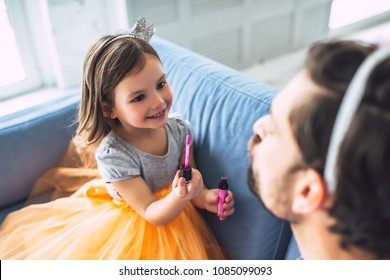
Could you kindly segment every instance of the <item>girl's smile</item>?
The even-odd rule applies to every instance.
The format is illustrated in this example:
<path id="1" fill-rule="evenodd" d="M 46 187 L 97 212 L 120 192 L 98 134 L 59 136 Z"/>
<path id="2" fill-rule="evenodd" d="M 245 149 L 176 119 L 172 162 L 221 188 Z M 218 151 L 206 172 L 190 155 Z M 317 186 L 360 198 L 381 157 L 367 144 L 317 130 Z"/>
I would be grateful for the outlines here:
<path id="1" fill-rule="evenodd" d="M 162 110 L 164 111 L 161 111 L 158 113 L 154 115 L 146 117 L 148 119 L 158 119 L 156 120 L 164 119 L 166 113 L 166 109 Z"/>

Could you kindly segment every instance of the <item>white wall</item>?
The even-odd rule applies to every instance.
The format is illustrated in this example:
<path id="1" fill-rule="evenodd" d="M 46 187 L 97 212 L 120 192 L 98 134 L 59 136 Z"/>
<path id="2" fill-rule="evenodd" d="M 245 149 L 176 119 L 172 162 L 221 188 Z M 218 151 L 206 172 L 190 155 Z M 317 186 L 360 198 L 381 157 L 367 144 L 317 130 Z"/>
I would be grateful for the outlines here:
<path id="1" fill-rule="evenodd" d="M 34 33 L 34 41 L 35 47 L 42 73 L 46 78 L 45 85 L 51 84 L 50 80 L 55 80 L 51 82 L 61 88 L 67 88 L 79 85 L 81 76 L 83 60 L 89 46 L 98 38 L 103 35 L 116 32 L 124 23 L 123 17 L 126 17 L 125 23 L 127 26 L 127 19 L 125 8 L 121 8 L 123 12 L 116 13 L 116 9 L 120 7 L 121 1 L 94 0 L 43 0 L 35 1 L 25 0 L 25 4 L 30 18 L 29 20 Z M 114 17 L 111 15 L 118 15 Z"/>
<path id="2" fill-rule="evenodd" d="M 128 18 L 131 23 L 139 16 L 144 15 L 156 24 L 158 35 L 164 37 L 235 68 L 247 67 L 255 62 L 261 61 L 298 48 L 304 45 L 326 37 L 328 32 L 328 22 L 330 14 L 331 0 L 196 0 L 128 0 Z"/>
<path id="3" fill-rule="evenodd" d="M 51 61 L 54 71 L 56 83 L 63 88 L 71 87 L 79 84 L 83 59 L 89 45 L 99 37 L 108 33 L 115 33 L 120 30 L 132 26 L 134 21 L 140 16 L 145 16 L 149 22 L 153 22 L 156 28 L 156 35 L 163 37 L 218 61 L 232 67 L 239 69 L 293 50 L 312 42 L 326 37 L 328 32 L 328 22 L 332 0 L 165 0 L 41 0 L 43 9 L 42 16 L 47 18 L 46 43 L 54 57 Z"/>

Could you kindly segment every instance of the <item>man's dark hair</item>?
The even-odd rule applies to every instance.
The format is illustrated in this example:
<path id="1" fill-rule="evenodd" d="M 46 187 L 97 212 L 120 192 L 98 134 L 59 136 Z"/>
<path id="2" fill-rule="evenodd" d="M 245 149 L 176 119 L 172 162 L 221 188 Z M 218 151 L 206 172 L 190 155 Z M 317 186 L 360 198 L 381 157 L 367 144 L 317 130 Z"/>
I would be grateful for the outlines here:
<path id="1" fill-rule="evenodd" d="M 330 230 L 341 235 L 341 246 L 347 248 L 352 246 L 372 253 L 378 258 L 386 258 L 390 256 L 390 57 L 383 62 L 376 66 L 369 77 L 362 102 L 341 145 L 337 163 L 337 183 L 334 203 L 330 210 L 330 215 L 336 218 L 337 222 Z M 293 130 L 293 134 L 299 146 L 306 165 L 316 170 L 323 175 L 326 156 L 331 132 L 339 106 L 346 90 L 355 72 L 366 57 L 375 50 L 376 46 L 353 41 L 340 41 L 317 43 L 310 48 L 305 67 L 311 79 L 322 88 L 321 92 L 316 93 L 308 100 L 294 109 L 290 116 L 290 120 Z"/>

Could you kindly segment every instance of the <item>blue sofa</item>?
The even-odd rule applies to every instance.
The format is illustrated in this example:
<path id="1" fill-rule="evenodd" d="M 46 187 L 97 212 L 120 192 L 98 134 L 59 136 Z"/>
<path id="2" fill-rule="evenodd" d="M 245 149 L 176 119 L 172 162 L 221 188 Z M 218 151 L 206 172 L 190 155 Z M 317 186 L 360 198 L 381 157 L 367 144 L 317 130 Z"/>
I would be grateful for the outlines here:
<path id="1" fill-rule="evenodd" d="M 230 68 L 155 36 L 151 42 L 160 56 L 174 95 L 174 102 L 171 112 L 179 112 L 191 123 L 194 130 L 195 155 L 198 166 L 208 187 L 216 187 L 221 176 L 228 176 L 231 191 L 235 194 L 236 213 L 221 223 L 214 214 L 202 212 L 229 259 L 295 259 L 300 255 L 292 236 L 289 224 L 276 218 L 266 211 L 250 191 L 247 184 L 247 170 L 249 163 L 247 152 L 247 142 L 252 133 L 252 124 L 261 116 L 267 112 L 277 89 L 249 78 Z M 0 222 L 10 212 L 23 206 L 37 178 L 57 163 L 65 151 L 70 140 L 75 131 L 74 122 L 81 93 L 76 92 L 66 97 L 0 118 Z M 42 194 L 37 202 L 48 200 L 50 195 Z"/>

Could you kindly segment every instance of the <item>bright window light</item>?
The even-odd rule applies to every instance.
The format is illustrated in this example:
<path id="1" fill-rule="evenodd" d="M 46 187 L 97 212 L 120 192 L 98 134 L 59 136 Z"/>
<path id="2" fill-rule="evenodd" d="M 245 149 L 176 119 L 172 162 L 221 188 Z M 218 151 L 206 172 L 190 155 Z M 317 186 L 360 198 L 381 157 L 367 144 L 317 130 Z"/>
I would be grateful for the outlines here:
<path id="1" fill-rule="evenodd" d="M 390 0 L 333 0 L 331 10 L 329 25 L 329 27 L 331 30 L 343 27 L 360 21 L 380 14 L 385 12 L 390 11 Z"/>
<path id="2" fill-rule="evenodd" d="M 25 73 L 24 69 L 17 46 L 13 30 L 11 25 L 9 19 L 6 6 L 4 0 L 0 0 L 0 39 L 2 51 L 0 53 L 0 86 L 8 85 L 25 79 Z"/>

